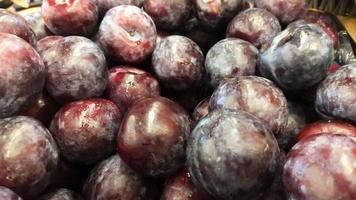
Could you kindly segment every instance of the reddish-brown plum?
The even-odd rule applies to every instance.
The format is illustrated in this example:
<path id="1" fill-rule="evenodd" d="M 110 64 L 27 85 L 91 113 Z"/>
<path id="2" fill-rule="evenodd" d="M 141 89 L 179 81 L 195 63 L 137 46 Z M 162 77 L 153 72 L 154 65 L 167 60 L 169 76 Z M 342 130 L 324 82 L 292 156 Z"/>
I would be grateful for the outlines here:
<path id="1" fill-rule="evenodd" d="M 45 53 L 42 53 L 51 47 L 58 41 L 64 37 L 61 36 L 47 36 L 43 38 L 37 42 L 36 48 L 39 54 L 43 54 Z"/>
<path id="2" fill-rule="evenodd" d="M 40 56 L 33 47 L 22 39 L 14 35 L 5 33 L 0 33 L 0 100 L 0 118 L 8 117 L 26 109 L 34 103 L 42 91 L 45 82 L 46 74 L 46 70 L 43 62 Z"/>
<path id="3" fill-rule="evenodd" d="M 61 108 L 56 114 L 51 123 L 50 130 L 59 147 L 61 155 L 66 159 L 72 162 L 84 164 L 93 164 L 105 158 L 111 154 L 115 148 L 115 137 L 120 125 L 122 114 L 117 106 L 113 102 L 103 99 L 90 99 L 70 103 Z"/>
<path id="4" fill-rule="evenodd" d="M 313 135 L 324 134 L 337 134 L 355 136 L 356 138 L 356 127 L 351 124 L 347 123 L 343 121 L 335 120 L 322 120 L 307 125 L 299 132 L 297 140 L 299 141 L 303 140 Z"/>
<path id="5" fill-rule="evenodd" d="M 1 186 L 0 187 L 0 199 L 3 200 L 23 200 L 23 199 L 11 190 L 5 187 Z"/>
<path id="6" fill-rule="evenodd" d="M 148 200 L 150 189 L 149 191 L 149 187 L 150 181 L 144 178 L 139 175 L 134 171 L 128 167 L 125 163 L 118 155 L 115 155 L 101 162 L 92 172 L 85 184 L 83 193 L 86 200 L 96 200 L 100 199 L 111 200 Z"/>
<path id="7" fill-rule="evenodd" d="M 23 39 L 29 43 L 33 46 L 36 46 L 36 36 L 31 27 L 23 17 L 13 12 L 3 9 L 0 8 L 0 32 L 5 33 L 7 33 L 15 35 Z"/>
<path id="8" fill-rule="evenodd" d="M 180 27 L 185 24 L 189 17 L 191 12 L 192 3 L 191 0 L 168 0 L 164 1 L 160 0 L 144 0 L 143 7 L 146 13 L 150 15 L 158 28 L 167 29 L 176 29 Z"/>
<path id="9" fill-rule="evenodd" d="M 318 199 L 328 200 L 343 199 L 348 200 L 355 199 L 356 195 L 356 158 L 355 154 L 356 150 L 356 137 L 344 135 L 328 134 L 322 134 L 309 137 L 296 144 L 288 154 L 286 164 L 284 165 L 283 178 L 284 185 L 288 199 Z"/>
<path id="10" fill-rule="evenodd" d="M 150 74 L 142 70 L 133 67 L 125 66 L 118 66 L 109 70 L 109 80 L 108 89 L 109 97 L 122 111 L 127 110 L 127 108 L 138 100 L 147 97 L 160 96 L 160 89 L 158 81 Z"/>
<path id="11" fill-rule="evenodd" d="M 20 117 L 13 117 L 0 120 L 0 185 L 7 187 L 23 197 L 31 199 L 43 191 L 49 183 L 51 175 L 57 167 L 58 161 L 58 152 L 57 147 L 49 131 L 39 122 L 32 118 L 19 116 Z"/>
<path id="12" fill-rule="evenodd" d="M 280 87 L 286 90 L 299 90 L 308 88 L 318 83 L 327 76 L 328 70 L 332 63 L 334 54 L 333 43 L 329 36 L 319 26 L 314 24 L 297 23 L 290 26 L 276 36 L 273 40 L 269 48 L 260 54 L 259 63 L 259 71 L 261 75 L 276 82 Z"/>
<path id="13" fill-rule="evenodd" d="M 199 103 L 194 110 L 192 115 L 192 119 L 196 122 L 197 122 L 208 114 L 210 111 L 209 107 L 210 97 L 209 97 L 207 98 L 206 98 L 200 102 Z"/>
<path id="14" fill-rule="evenodd" d="M 253 9 L 248 9 L 240 13 L 235 17 L 231 21 L 227 29 L 226 36 L 229 37 L 239 38 L 250 42 L 258 48 L 263 49 L 269 45 L 274 37 L 281 31 L 281 26 L 277 18 L 271 13 L 265 10 L 256 8 L 251 8 Z"/>
<path id="15" fill-rule="evenodd" d="M 133 5 L 139 7 L 141 7 L 143 3 L 144 0 L 98 0 L 97 2 L 101 15 L 105 15 L 106 12 L 112 8 L 113 8 L 120 5 Z"/>
<path id="16" fill-rule="evenodd" d="M 206 56 L 205 65 L 206 72 L 209 76 L 210 80 L 210 85 L 215 88 L 219 85 L 219 83 L 225 79 L 234 77 L 243 76 L 254 75 L 259 52 L 252 44 L 246 41 L 240 39 L 232 38 L 227 38 L 216 43 L 208 52 Z"/>
<path id="17" fill-rule="evenodd" d="M 158 177 L 165 176 L 179 169 L 184 162 L 185 158 L 185 151 L 186 139 L 190 132 L 190 120 L 188 115 L 183 108 L 171 100 L 161 97 L 153 97 L 140 100 L 131 106 L 127 112 L 122 122 L 117 138 L 118 153 L 130 167 L 141 174 Z"/>
<path id="18" fill-rule="evenodd" d="M 78 100 L 96 97 L 100 97 L 107 85 L 108 80 L 108 76 L 105 56 L 101 49 L 93 42 L 86 38 L 78 36 L 68 36 L 70 37 L 65 37 L 54 42 L 52 46 L 41 53 L 44 61 L 47 67 L 48 74 L 46 84 L 46 88 L 49 93 L 58 103 L 63 104 L 73 101 Z"/>
<path id="19" fill-rule="evenodd" d="M 39 40 L 47 36 L 51 35 L 51 33 L 45 24 L 41 14 L 41 9 L 40 7 L 36 7 L 34 8 L 26 9 L 18 12 L 18 14 L 22 16 L 26 20 L 33 31 L 35 33 L 37 40 Z"/>
<path id="20" fill-rule="evenodd" d="M 219 28 L 224 26 L 239 12 L 242 7 L 243 1 L 241 0 L 193 0 L 193 4 L 194 3 L 197 16 L 202 23 L 206 26 L 210 28 Z"/>
<path id="21" fill-rule="evenodd" d="M 76 35 L 91 36 L 95 30 L 98 21 L 99 13 L 98 5 L 96 0 L 71 0 L 67 1 L 61 0 L 44 0 L 41 9 L 42 17 L 46 25 L 50 30 L 52 32 L 59 35 Z"/>
<path id="22" fill-rule="evenodd" d="M 351 65 L 344 66 L 332 74 L 327 77 L 321 84 L 317 90 L 315 105 L 317 112 L 322 116 L 328 118 L 335 118 L 342 119 L 356 123 L 356 100 L 355 96 L 356 90 L 356 64 L 349 64 Z"/>
<path id="23" fill-rule="evenodd" d="M 215 90 L 210 100 L 210 110 L 221 108 L 227 109 L 242 110 L 247 112 L 257 117 L 266 124 L 267 128 L 271 130 L 277 138 L 283 136 L 288 120 L 288 112 L 287 101 L 282 91 L 278 88 L 270 81 L 264 78 L 255 76 L 244 76 L 225 80 Z"/>
<path id="24" fill-rule="evenodd" d="M 101 23 L 97 37 L 98 37 L 98 41 L 107 54 L 115 60 L 128 63 L 140 63 L 150 56 L 156 45 L 157 31 L 154 23 L 150 16 L 138 7 L 129 5 L 121 5 L 109 10 Z"/>
<path id="25" fill-rule="evenodd" d="M 255 117 L 243 111 L 236 111 L 225 109 L 215 109 L 199 122 L 189 137 L 187 147 L 187 163 L 194 182 L 198 186 L 202 188 L 210 195 L 218 199 L 231 200 L 237 199 L 246 200 L 254 199 L 261 193 L 267 190 L 271 185 L 278 168 L 279 148 L 276 140 L 272 133 Z"/>
<path id="26" fill-rule="evenodd" d="M 305 0 L 255 0 L 255 3 L 258 8 L 265 9 L 269 11 L 278 18 L 281 23 L 283 24 L 287 24 L 293 21 L 306 12 L 307 8 L 307 4 Z"/>
<path id="27" fill-rule="evenodd" d="M 40 198 L 39 196 L 39 200 L 82 200 L 82 197 L 78 194 L 70 190 L 62 188 L 58 189 L 56 189 L 56 190 L 41 196 Z"/>
<path id="28" fill-rule="evenodd" d="M 152 62 L 153 68 L 157 77 L 162 83 L 166 87 L 171 88 L 177 90 L 185 90 L 200 85 L 203 78 L 204 72 L 204 65 L 203 67 L 204 58 L 203 54 L 198 45 L 188 38 L 183 36 L 173 35 L 165 38 L 159 43 L 153 53 Z"/>

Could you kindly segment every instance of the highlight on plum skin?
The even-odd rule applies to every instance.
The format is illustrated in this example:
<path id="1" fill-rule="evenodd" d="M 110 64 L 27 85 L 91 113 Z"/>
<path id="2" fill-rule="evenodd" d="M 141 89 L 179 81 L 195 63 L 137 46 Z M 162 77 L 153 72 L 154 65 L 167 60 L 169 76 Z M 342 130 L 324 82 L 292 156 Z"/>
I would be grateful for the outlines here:
<path id="1" fill-rule="evenodd" d="M 23 199 L 11 190 L 5 187 L 1 186 L 0 187 L 0 199 L 5 200 L 23 200 Z"/>

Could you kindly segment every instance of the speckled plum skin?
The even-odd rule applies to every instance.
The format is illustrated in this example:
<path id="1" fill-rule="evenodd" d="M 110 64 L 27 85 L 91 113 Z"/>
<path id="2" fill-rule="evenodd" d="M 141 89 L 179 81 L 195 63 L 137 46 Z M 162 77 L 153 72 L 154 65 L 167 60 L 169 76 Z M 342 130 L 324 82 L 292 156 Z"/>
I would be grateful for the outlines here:
<path id="1" fill-rule="evenodd" d="M 282 91 L 278 88 L 270 81 L 264 78 L 255 76 L 244 76 L 226 80 L 219 85 L 214 92 L 210 100 L 210 110 L 222 108 L 227 109 L 242 110 L 251 114 L 257 117 L 266 124 L 266 125 L 274 134 L 277 138 L 283 135 L 288 121 L 288 114 L 287 101 Z"/>
<path id="2" fill-rule="evenodd" d="M 120 125 L 122 114 L 118 107 L 113 102 L 103 99 L 90 99 L 88 100 L 77 101 L 66 105 L 57 112 L 51 123 L 50 129 L 54 138 L 56 141 L 61 151 L 61 155 L 66 159 L 72 162 L 84 164 L 93 164 L 105 158 L 111 154 L 115 148 L 115 137 Z"/>
<path id="3" fill-rule="evenodd" d="M 63 104 L 73 101 L 78 100 L 96 97 L 100 97 L 107 85 L 108 79 L 107 69 L 105 55 L 95 43 L 86 38 L 79 36 L 68 36 L 57 41 L 48 49 L 42 52 L 42 57 L 47 67 L 48 73 L 46 84 L 46 88 L 49 93 L 58 103 Z"/>
<path id="4" fill-rule="evenodd" d="M 355 199 L 356 195 L 356 179 L 354 178 L 356 175 L 356 158 L 355 154 L 356 150 L 356 137 L 343 135 L 327 134 L 323 134 L 310 137 L 297 143 L 288 154 L 286 164 L 284 165 L 283 180 L 288 199 L 319 199 L 328 200 L 343 199 L 347 200 Z"/>
<path id="5" fill-rule="evenodd" d="M 99 13 L 98 4 L 97 6 L 96 0 L 71 0 L 67 1 L 61 0 L 44 0 L 42 4 L 41 11 L 44 22 L 51 32 L 60 35 L 68 36 L 69 35 L 74 35 L 91 36 L 95 30 L 98 21 Z"/>
<path id="6" fill-rule="evenodd" d="M 40 94 L 44 86 L 46 75 L 46 70 L 43 62 L 40 56 L 33 47 L 22 39 L 14 35 L 5 33 L 0 33 L 0 87 L 0 118 L 8 117 L 26 109 L 34 103 Z"/>
<path id="7" fill-rule="evenodd" d="M 344 119 L 351 122 L 356 123 L 356 101 L 355 97 L 356 87 L 356 64 L 349 64 L 351 65 L 344 66 L 329 76 L 322 82 L 317 91 L 315 105 L 317 112 L 324 117 L 329 118 L 333 118 Z"/>
<path id="8" fill-rule="evenodd" d="M 186 90 L 186 89 L 198 86 L 203 78 L 204 72 L 204 58 L 203 54 L 198 45 L 188 38 L 183 36 L 173 35 L 165 38 L 161 41 L 155 49 L 153 53 L 152 59 L 152 63 L 154 71 L 157 77 L 162 83 L 166 87 L 171 88 L 177 90 Z"/>
<path id="9" fill-rule="evenodd" d="M 157 26 L 159 28 L 165 29 L 172 30 L 176 29 L 182 26 L 187 21 L 189 17 L 191 12 L 192 4 L 191 0 L 168 0 L 164 1 L 158 0 L 145 0 L 143 4 L 144 11 L 150 15 Z"/>
<path id="10" fill-rule="evenodd" d="M 156 177 L 163 177 L 179 169 L 184 162 L 185 158 L 185 153 L 186 139 L 190 132 L 190 120 L 188 115 L 183 108 L 171 100 L 161 97 L 153 97 L 140 100 L 131 106 L 127 112 L 122 122 L 117 138 L 117 145 L 118 153 L 127 164 L 133 169 L 141 174 Z"/>
<path id="11" fill-rule="evenodd" d="M 226 33 L 226 36 L 229 37 L 239 38 L 250 42 L 258 48 L 264 48 L 270 44 L 273 39 L 281 30 L 281 26 L 277 18 L 271 13 L 266 10 L 256 8 L 252 8 L 244 11 L 240 13 L 235 17 L 232 20 L 228 26 Z"/>
<path id="12" fill-rule="evenodd" d="M 240 39 L 232 38 L 227 38 L 216 43 L 208 52 L 206 56 L 205 64 L 205 68 L 208 75 L 210 79 L 210 85 L 214 88 L 218 86 L 220 82 L 227 78 L 231 78 L 241 76 L 245 76 L 254 75 L 259 52 L 258 49 L 248 42 Z"/>
<path id="13" fill-rule="evenodd" d="M 192 117 L 193 121 L 197 122 L 208 114 L 210 111 L 209 107 L 210 97 L 203 99 L 195 108 L 193 112 Z"/>
<path id="14" fill-rule="evenodd" d="M 32 118 L 21 116 L 1 119 L 0 122 L 0 185 L 7 187 L 23 197 L 31 199 L 43 191 L 49 183 L 51 175 L 56 168 L 58 163 L 58 152 L 56 144 L 48 130 L 39 122 Z"/>
<path id="15" fill-rule="evenodd" d="M 154 23 L 150 16 L 138 7 L 130 5 L 121 5 L 109 10 L 101 23 L 97 37 L 98 37 L 98 42 L 109 56 L 118 61 L 128 63 L 140 63 L 150 56 L 156 45 L 157 31 Z"/>
<path id="16" fill-rule="evenodd" d="M 48 49 L 52 47 L 56 42 L 63 38 L 63 36 L 47 36 L 43 38 L 37 42 L 37 44 L 36 48 L 37 52 L 41 55 L 43 55 L 43 51 L 44 52 Z"/>
<path id="17" fill-rule="evenodd" d="M 70 190 L 62 188 L 58 189 L 42 196 L 38 199 L 41 200 L 82 200 L 82 197 L 78 194 Z"/>
<path id="18" fill-rule="evenodd" d="M 148 97 L 160 96 L 160 87 L 158 81 L 149 73 L 134 67 L 126 66 L 118 66 L 109 70 L 109 81 L 108 88 L 109 97 L 122 111 L 127 110 L 128 107 L 140 99 Z"/>
<path id="19" fill-rule="evenodd" d="M 305 0 L 255 0 L 255 3 L 258 8 L 265 9 L 267 10 L 277 17 L 282 24 L 287 24 L 293 21 L 306 12 L 307 8 L 307 4 Z"/>
<path id="20" fill-rule="evenodd" d="M 206 26 L 210 28 L 219 28 L 224 26 L 239 12 L 242 7 L 243 0 L 212 0 L 208 1 L 204 0 L 193 0 L 198 19 Z"/>
<path id="21" fill-rule="evenodd" d="M 187 149 L 187 164 L 195 184 L 204 189 L 208 194 L 217 199 L 231 200 L 236 199 L 255 199 L 258 194 L 269 188 L 272 183 L 278 167 L 279 152 L 280 152 L 277 142 L 272 133 L 258 119 L 251 115 L 242 111 L 239 112 L 226 109 L 216 109 L 210 113 L 200 121 L 191 134 L 188 140 Z"/>
<path id="22" fill-rule="evenodd" d="M 0 187 L 0 199 L 3 200 L 23 200 L 23 199 L 11 190 L 5 187 L 1 186 Z"/>
<path id="23" fill-rule="evenodd" d="M 312 24 L 293 24 L 276 36 L 273 40 L 270 47 L 260 55 L 259 62 L 259 71 L 263 76 L 276 82 L 281 87 L 286 90 L 298 90 L 307 88 L 312 86 L 319 82 L 327 76 L 329 66 L 332 64 L 334 52 L 332 40 L 330 38 L 318 25 Z"/>
<path id="24" fill-rule="evenodd" d="M 112 8 L 121 5 L 131 5 L 139 7 L 143 6 L 142 5 L 144 0 L 98 0 L 97 2 L 101 15 L 105 15 L 106 12 Z"/>
<path id="25" fill-rule="evenodd" d="M 37 39 L 35 34 L 31 28 L 31 27 L 23 17 L 13 12 L 0 8 L 0 32 L 3 33 L 7 33 L 15 35 L 23 39 L 29 43 L 33 46 L 36 46 Z"/>
<path id="26" fill-rule="evenodd" d="M 52 34 L 46 26 L 42 17 L 41 10 L 40 6 L 36 8 L 32 8 L 31 11 L 26 10 L 20 11 L 17 13 L 20 15 L 25 19 L 35 34 L 35 35 L 38 41 L 39 40 L 43 38 Z"/>
<path id="27" fill-rule="evenodd" d="M 95 200 L 99 199 L 112 200 L 147 200 L 148 195 L 149 191 L 147 183 L 148 181 L 143 178 L 134 171 L 128 167 L 122 159 L 117 155 L 115 155 L 101 162 L 91 173 L 84 187 L 84 196 L 86 200 Z"/>

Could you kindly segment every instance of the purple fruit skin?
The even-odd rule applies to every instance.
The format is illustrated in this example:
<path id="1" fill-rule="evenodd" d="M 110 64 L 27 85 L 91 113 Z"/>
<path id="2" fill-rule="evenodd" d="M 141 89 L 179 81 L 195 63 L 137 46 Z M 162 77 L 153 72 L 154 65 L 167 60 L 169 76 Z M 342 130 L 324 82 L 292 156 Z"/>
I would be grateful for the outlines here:
<path id="1" fill-rule="evenodd" d="M 60 189 L 56 189 L 56 190 L 44 195 L 40 197 L 40 200 L 83 200 L 81 196 L 75 192 L 72 191 L 67 189 L 61 188 Z"/>
<path id="2" fill-rule="evenodd" d="M 0 199 L 3 200 L 23 200 L 23 199 L 11 190 L 5 187 L 1 186 L 0 187 Z"/>

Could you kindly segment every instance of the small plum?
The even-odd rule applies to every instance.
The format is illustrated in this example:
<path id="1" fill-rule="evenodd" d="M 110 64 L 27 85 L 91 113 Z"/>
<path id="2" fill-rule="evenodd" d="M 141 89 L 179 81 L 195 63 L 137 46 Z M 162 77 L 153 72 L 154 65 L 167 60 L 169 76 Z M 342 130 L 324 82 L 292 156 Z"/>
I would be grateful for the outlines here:
<path id="1" fill-rule="evenodd" d="M 70 190 L 62 188 L 61 188 L 44 195 L 38 198 L 41 200 L 82 200 L 82 199 L 79 194 L 76 193 Z"/>

